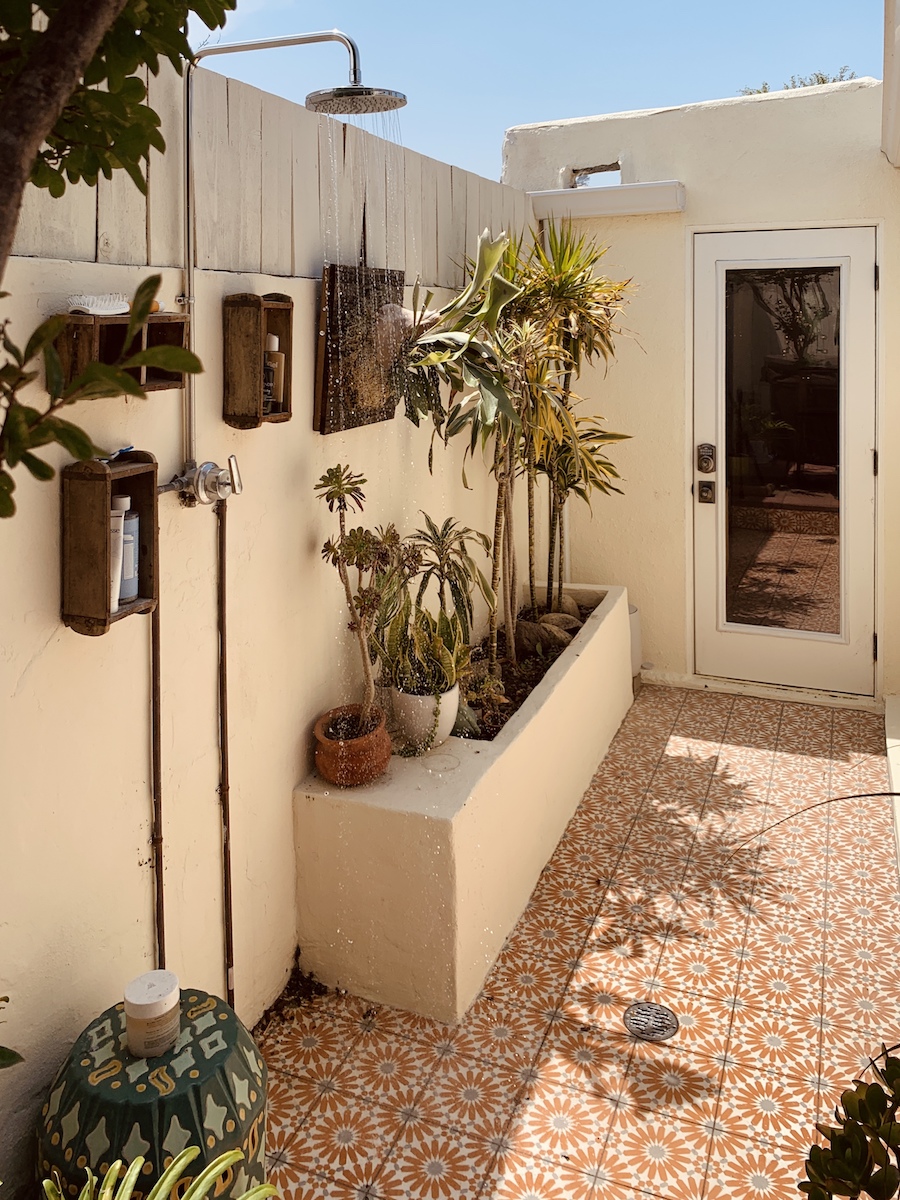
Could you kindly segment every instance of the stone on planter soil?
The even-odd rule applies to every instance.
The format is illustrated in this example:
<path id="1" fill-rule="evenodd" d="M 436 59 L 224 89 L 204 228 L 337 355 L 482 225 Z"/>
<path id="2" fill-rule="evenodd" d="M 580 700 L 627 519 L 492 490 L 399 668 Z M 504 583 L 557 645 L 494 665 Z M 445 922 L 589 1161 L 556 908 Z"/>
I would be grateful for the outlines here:
<path id="1" fill-rule="evenodd" d="M 522 657 L 526 657 L 537 653 L 539 645 L 544 652 L 554 649 L 564 649 L 572 640 L 571 634 L 555 626 L 538 622 L 518 621 L 516 627 L 516 653 Z"/>
<path id="2" fill-rule="evenodd" d="M 539 623 L 551 626 L 573 634 L 582 627 L 583 622 L 579 619 L 566 613 L 547 613 L 541 616 Z"/>

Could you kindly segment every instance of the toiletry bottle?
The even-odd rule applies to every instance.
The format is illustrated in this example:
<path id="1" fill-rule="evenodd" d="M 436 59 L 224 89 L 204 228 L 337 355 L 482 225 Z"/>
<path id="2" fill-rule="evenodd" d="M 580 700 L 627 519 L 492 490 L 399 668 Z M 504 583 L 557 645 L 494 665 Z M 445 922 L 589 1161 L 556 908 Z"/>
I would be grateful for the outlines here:
<path id="1" fill-rule="evenodd" d="M 136 1057 L 158 1057 L 173 1048 L 178 1036 L 181 1018 L 179 979 L 173 972 L 166 970 L 154 970 L 138 977 L 127 985 L 124 992 L 124 1006 L 128 1050 Z"/>
<path id="2" fill-rule="evenodd" d="M 124 511 L 123 532 L 123 558 L 121 583 L 119 595 L 120 604 L 129 602 L 138 598 L 139 532 L 139 514 L 130 508 L 130 496 L 115 496 L 112 500 L 113 511 Z"/>
<path id="3" fill-rule="evenodd" d="M 269 379 L 267 372 L 271 371 L 271 402 L 268 412 L 273 413 L 283 412 L 284 381 L 284 374 L 285 354 L 279 351 L 279 339 L 277 335 L 268 334 L 266 338 L 266 352 L 264 360 L 264 376 Z M 264 386 L 264 413 L 266 391 Z"/>
<path id="4" fill-rule="evenodd" d="M 124 511 L 110 511 L 110 559 L 109 564 L 110 614 L 118 613 L 122 573 L 124 528 Z"/>

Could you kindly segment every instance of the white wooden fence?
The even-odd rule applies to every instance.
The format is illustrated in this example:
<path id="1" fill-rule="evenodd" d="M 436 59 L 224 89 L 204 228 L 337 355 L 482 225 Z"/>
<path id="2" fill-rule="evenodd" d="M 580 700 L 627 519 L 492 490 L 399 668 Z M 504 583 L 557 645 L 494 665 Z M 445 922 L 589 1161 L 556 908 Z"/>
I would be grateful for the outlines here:
<path id="1" fill-rule="evenodd" d="M 408 284 L 419 277 L 426 286 L 458 287 L 462 283 L 464 258 L 473 254 L 478 233 L 484 228 L 522 233 L 534 220 L 527 194 L 424 156 L 202 68 L 196 74 L 194 112 L 196 265 L 201 269 L 319 278 L 324 260 L 356 262 L 365 209 L 368 265 L 405 268 Z M 170 68 L 149 79 L 149 102 L 161 116 L 167 154 L 152 152 L 145 198 L 121 170 L 95 188 L 70 185 L 63 199 L 53 200 L 46 191 L 28 189 L 14 249 L 17 255 L 128 265 L 177 266 L 183 262 L 183 83 Z"/>

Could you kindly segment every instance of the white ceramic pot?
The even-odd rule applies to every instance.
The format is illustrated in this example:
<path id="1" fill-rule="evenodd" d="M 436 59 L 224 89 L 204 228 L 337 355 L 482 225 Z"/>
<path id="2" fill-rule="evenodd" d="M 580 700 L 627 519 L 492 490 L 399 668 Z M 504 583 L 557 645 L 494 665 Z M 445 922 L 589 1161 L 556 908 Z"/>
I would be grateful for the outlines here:
<path id="1" fill-rule="evenodd" d="M 447 740 L 455 723 L 459 705 L 459 686 L 455 686 L 435 699 L 433 695 L 420 696 L 402 692 L 392 687 L 393 714 L 401 733 L 408 743 L 424 751 L 432 749 Z M 435 728 L 435 706 L 439 703 L 440 707 Z"/>

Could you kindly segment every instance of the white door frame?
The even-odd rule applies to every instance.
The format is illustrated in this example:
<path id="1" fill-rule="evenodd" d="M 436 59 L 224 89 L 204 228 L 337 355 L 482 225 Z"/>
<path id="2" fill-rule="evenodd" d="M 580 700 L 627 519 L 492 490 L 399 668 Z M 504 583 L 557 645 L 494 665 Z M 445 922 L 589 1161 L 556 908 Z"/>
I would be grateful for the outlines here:
<path id="1" fill-rule="evenodd" d="M 812 225 L 799 229 L 694 228 L 686 231 L 688 256 L 687 269 L 688 298 L 687 315 L 687 469 L 689 481 L 698 482 L 694 452 L 697 441 L 716 441 L 724 458 L 724 447 L 719 432 L 695 430 L 695 389 L 698 373 L 709 370 L 709 340 L 695 323 L 695 302 L 703 280 L 698 277 L 698 257 L 703 256 L 701 269 L 709 273 L 711 247 L 716 248 L 712 263 L 720 256 L 734 266 L 783 262 L 786 266 L 794 259 L 834 261 L 845 258 L 850 250 L 862 262 L 878 261 L 879 223 L 850 222 L 831 225 Z M 760 690 L 789 688 L 827 692 L 842 692 L 862 697 L 871 697 L 880 683 L 880 663 L 873 668 L 869 640 L 864 682 L 861 682 L 858 637 L 855 652 L 856 663 L 852 682 L 847 686 L 848 675 L 826 665 L 820 670 L 806 671 L 800 678 L 787 672 L 781 679 L 762 669 L 763 679 L 749 679 L 747 670 L 734 670 L 734 663 L 711 671 L 709 650 L 705 647 L 703 661 L 698 660 L 697 622 L 694 612 L 705 602 L 707 623 L 710 605 L 699 595 L 695 580 L 695 564 L 698 552 L 695 526 L 697 504 L 688 487 L 687 503 L 690 510 L 690 535 L 688 540 L 689 644 L 693 647 L 694 681 L 708 685 L 711 678 L 733 681 L 736 687 Z M 879 530 L 880 506 L 875 507 L 875 480 L 872 480 L 872 495 L 854 501 L 868 511 L 867 536 L 874 558 L 863 600 L 871 630 L 878 630 L 879 607 L 876 603 L 876 576 L 880 573 Z M 774 641 L 783 638 L 779 651 L 802 649 L 800 641 L 849 644 L 859 627 L 859 597 L 849 617 L 842 622 L 842 635 L 794 635 L 785 631 L 772 631 Z M 875 312 L 874 341 L 869 361 L 869 378 L 863 385 L 871 388 L 874 403 L 873 428 L 866 433 L 867 450 L 877 446 L 879 361 L 883 349 L 878 333 Z M 856 271 L 854 297 L 857 312 L 874 298 L 874 284 L 869 274 L 869 299 L 864 298 L 859 286 L 862 272 Z M 847 274 L 842 279 L 842 327 L 853 315 L 853 308 L 847 308 Z M 852 465 L 844 445 L 842 449 L 842 487 Z M 847 536 L 842 537 L 842 580 L 847 581 L 846 554 Z M 720 527 L 723 521 L 722 503 L 710 506 Z M 717 325 L 723 324 L 721 298 L 717 297 Z M 848 530 L 844 517 L 848 510 L 842 499 L 842 535 Z M 721 491 L 724 487 L 724 469 L 716 477 Z M 739 631 L 752 637 L 755 628 L 744 626 Z M 855 469 L 859 480 L 860 459 L 857 452 Z M 847 368 L 847 357 L 842 354 L 842 374 Z M 735 235 L 704 239 L 706 234 Z M 717 351 L 715 371 L 719 370 L 721 356 Z M 764 253 L 754 252 L 761 243 L 765 248 Z M 717 624 L 721 624 L 722 611 L 717 611 Z M 735 625 L 723 632 L 737 633 Z M 768 631 L 761 640 L 770 638 Z"/>

